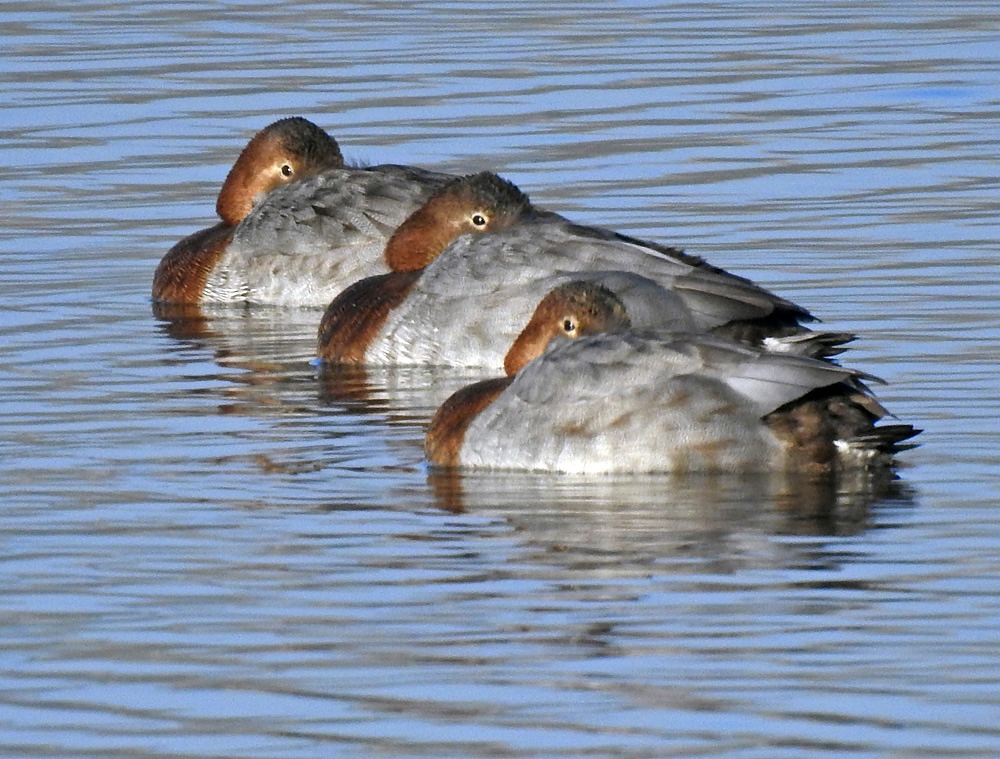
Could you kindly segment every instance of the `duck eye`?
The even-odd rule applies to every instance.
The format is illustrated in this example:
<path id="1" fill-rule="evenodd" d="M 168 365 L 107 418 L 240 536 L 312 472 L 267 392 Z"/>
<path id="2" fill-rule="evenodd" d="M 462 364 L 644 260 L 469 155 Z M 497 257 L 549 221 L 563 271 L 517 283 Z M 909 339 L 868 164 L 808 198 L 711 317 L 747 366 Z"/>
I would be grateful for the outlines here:
<path id="1" fill-rule="evenodd" d="M 571 335 L 576 332 L 577 326 L 574 320 L 569 317 L 563 319 L 562 327 L 565 333 Z"/>
<path id="2" fill-rule="evenodd" d="M 487 226 L 487 218 L 480 214 L 476 214 L 471 217 L 472 224 L 476 227 L 481 228 Z"/>
<path id="3" fill-rule="evenodd" d="M 294 170 L 292 166 L 288 164 L 283 164 L 280 170 L 283 176 L 290 177 L 294 174 Z"/>

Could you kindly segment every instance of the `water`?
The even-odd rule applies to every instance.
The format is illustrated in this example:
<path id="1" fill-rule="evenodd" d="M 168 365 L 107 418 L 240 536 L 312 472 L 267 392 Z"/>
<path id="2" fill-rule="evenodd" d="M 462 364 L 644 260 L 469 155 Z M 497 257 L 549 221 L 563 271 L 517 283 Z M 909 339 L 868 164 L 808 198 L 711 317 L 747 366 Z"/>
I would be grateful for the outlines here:
<path id="1" fill-rule="evenodd" d="M 4 6 L 0 154 L 7 169 L 0 190 L 0 484 L 4 490 L 0 617 L 0 755 L 14 757 L 982 757 L 1000 754 L 1000 550 L 997 375 L 998 95 L 995 75 L 1000 16 L 991 3 L 931 5 L 847 2 L 815 4 L 521 2 L 502 7 L 472 1 L 431 3 L 9 3 Z M 815 310 L 829 328 L 862 334 L 848 360 L 891 381 L 880 395 L 901 419 L 927 429 L 896 482 L 852 485 L 839 493 L 786 488 L 765 478 L 566 478 L 520 475 L 451 478 L 429 474 L 421 460 L 421 431 L 442 389 L 464 379 L 427 370 L 320 376 L 310 363 L 312 315 L 223 311 L 195 324 L 155 318 L 147 294 L 157 260 L 178 237 L 208 224 L 220 181 L 248 136 L 275 117 L 302 113 L 331 130 L 353 160 L 415 163 L 448 171 L 496 168 L 541 202 L 578 219 L 681 245 Z"/>

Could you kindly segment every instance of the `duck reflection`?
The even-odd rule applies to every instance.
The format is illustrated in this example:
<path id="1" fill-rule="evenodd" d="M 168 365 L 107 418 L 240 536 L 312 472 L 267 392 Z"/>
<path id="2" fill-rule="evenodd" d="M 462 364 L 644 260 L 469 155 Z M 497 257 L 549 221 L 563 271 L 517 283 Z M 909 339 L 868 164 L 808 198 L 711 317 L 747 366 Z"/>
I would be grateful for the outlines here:
<path id="1" fill-rule="evenodd" d="M 357 413 L 375 413 L 383 416 L 389 424 L 418 424 L 425 428 L 436 410 L 449 395 L 468 384 L 482 378 L 481 370 L 433 366 L 359 366 L 324 364 L 319 369 L 319 396 L 322 404 L 333 407 L 341 406 Z"/>
<path id="2" fill-rule="evenodd" d="M 315 383 L 319 405 L 332 409 L 342 409 L 358 414 L 383 417 L 390 424 L 425 424 L 448 395 L 482 377 L 481 370 L 429 366 L 369 367 L 356 365 L 316 364 L 316 333 L 320 312 L 314 309 L 228 305 L 208 306 L 153 303 L 153 311 L 164 334 L 187 348 L 209 352 L 219 366 L 248 371 L 241 384 L 270 385 L 283 377 L 307 375 Z"/>
<path id="3" fill-rule="evenodd" d="M 170 352 L 181 352 L 189 362 L 192 353 L 207 356 L 222 370 L 215 378 L 224 384 L 199 387 L 197 392 L 214 393 L 220 397 L 219 413 L 254 416 L 303 410 L 303 399 L 314 395 L 315 369 L 310 363 L 315 351 L 315 332 L 318 315 L 314 310 L 269 307 L 257 308 L 235 305 L 202 306 L 153 303 L 153 312 L 163 333 L 175 343 Z M 202 379 L 211 380 L 213 375 L 199 374 Z"/>
<path id="4" fill-rule="evenodd" d="M 537 550 L 536 557 L 546 564 L 557 563 L 565 567 L 603 569 L 615 574 L 664 569 L 663 562 L 670 562 L 680 571 L 724 573 L 746 566 L 824 566 L 837 560 L 824 548 L 813 554 L 808 543 L 774 541 L 774 536 L 810 536 L 825 537 L 857 535 L 880 523 L 881 514 L 913 505 L 913 492 L 889 471 L 848 482 L 769 475 L 662 475 L 570 476 L 541 473 L 492 473 L 431 470 L 428 477 L 438 508 L 455 513 L 493 514 L 504 519 Z"/>
<path id="5" fill-rule="evenodd" d="M 321 313 L 317 309 L 217 304 L 201 305 L 172 304 L 153 301 L 152 311 L 165 335 L 191 347 L 204 348 L 214 351 L 219 361 L 251 364 L 258 360 L 267 362 L 295 360 L 306 363 L 315 356 L 316 330 Z"/>

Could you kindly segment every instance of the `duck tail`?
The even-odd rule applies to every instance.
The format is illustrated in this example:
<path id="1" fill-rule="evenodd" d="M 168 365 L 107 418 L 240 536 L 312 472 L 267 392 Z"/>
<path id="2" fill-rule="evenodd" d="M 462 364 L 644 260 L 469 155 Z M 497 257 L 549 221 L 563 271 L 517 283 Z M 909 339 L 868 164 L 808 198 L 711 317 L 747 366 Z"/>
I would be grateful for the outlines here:
<path id="1" fill-rule="evenodd" d="M 899 423 L 876 426 L 865 432 L 858 434 L 842 442 L 849 449 L 862 455 L 879 455 L 892 456 L 900 452 L 918 447 L 919 443 L 907 442 L 921 433 L 921 429 L 916 428 L 911 425 Z"/>
<path id="2" fill-rule="evenodd" d="M 817 331 L 807 331 L 802 333 L 776 337 L 765 337 L 763 341 L 763 347 L 770 352 L 801 356 L 820 359 L 827 359 L 840 354 L 847 350 L 847 346 L 857 338 L 855 334 L 847 332 Z"/>

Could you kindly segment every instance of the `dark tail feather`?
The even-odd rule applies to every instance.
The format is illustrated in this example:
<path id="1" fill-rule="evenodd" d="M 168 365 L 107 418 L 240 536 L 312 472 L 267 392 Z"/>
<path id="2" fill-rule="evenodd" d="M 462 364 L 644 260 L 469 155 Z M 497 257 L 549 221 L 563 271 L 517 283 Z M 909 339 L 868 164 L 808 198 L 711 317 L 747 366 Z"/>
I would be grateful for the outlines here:
<path id="1" fill-rule="evenodd" d="M 905 443 L 923 431 L 908 424 L 890 424 L 874 427 L 869 431 L 856 436 L 847 441 L 851 446 L 886 454 L 894 454 L 917 447 L 919 443 Z"/>
<path id="2" fill-rule="evenodd" d="M 854 334 L 846 332 L 816 331 L 809 331 L 796 334 L 777 337 L 768 337 L 763 339 L 763 346 L 773 352 L 784 353 L 822 359 L 826 359 L 840 354 L 847 350 L 847 345 L 858 337 Z"/>

